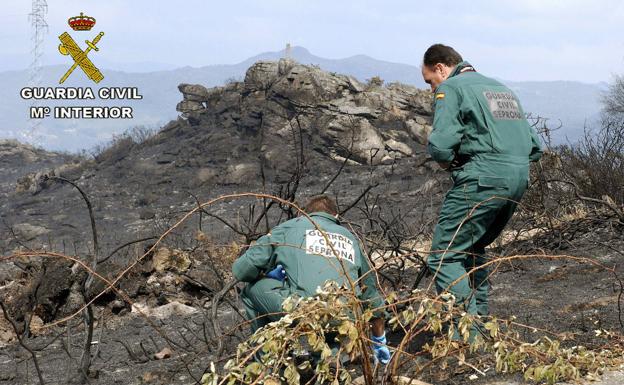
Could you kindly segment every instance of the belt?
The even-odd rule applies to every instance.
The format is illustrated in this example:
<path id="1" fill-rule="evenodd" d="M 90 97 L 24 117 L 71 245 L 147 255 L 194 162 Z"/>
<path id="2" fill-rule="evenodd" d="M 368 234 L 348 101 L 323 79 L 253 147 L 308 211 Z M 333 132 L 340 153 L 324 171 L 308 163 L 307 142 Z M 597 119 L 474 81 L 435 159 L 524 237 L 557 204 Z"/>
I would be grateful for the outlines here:
<path id="1" fill-rule="evenodd" d="M 461 154 L 456 157 L 457 164 L 460 167 L 468 163 L 475 162 L 480 163 L 481 161 L 496 162 L 505 163 L 509 163 L 517 165 L 528 165 L 529 161 L 528 155 L 517 155 L 497 153 L 477 153 L 479 154 L 465 155 Z"/>

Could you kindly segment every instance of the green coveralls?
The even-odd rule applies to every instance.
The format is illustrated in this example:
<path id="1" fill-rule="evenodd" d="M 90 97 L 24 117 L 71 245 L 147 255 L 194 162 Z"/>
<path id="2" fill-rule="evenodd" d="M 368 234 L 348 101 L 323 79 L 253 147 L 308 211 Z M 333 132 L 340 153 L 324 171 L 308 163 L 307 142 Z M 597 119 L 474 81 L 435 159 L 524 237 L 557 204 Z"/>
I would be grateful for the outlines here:
<path id="1" fill-rule="evenodd" d="M 513 92 L 499 82 L 477 73 L 469 63 L 463 62 L 455 67 L 449 78 L 436 89 L 434 95 L 434 114 L 433 129 L 429 138 L 428 151 L 434 160 L 440 162 L 453 162 L 450 170 L 454 185 L 446 195 L 433 236 L 431 252 L 427 264 L 434 275 L 438 293 L 447 290 L 455 296 L 457 303 L 463 303 L 468 314 L 488 315 L 489 311 L 488 304 L 488 272 L 486 268 L 478 270 L 469 277 L 465 276 L 468 271 L 487 262 L 485 248 L 496 239 L 512 216 L 517 204 L 528 186 L 529 161 L 538 161 L 542 153 L 538 135 L 527 121 L 517 98 Z"/>
<path id="2" fill-rule="evenodd" d="M 356 286 L 357 293 L 362 301 L 371 308 L 377 308 L 383 305 L 383 300 L 378 291 L 376 280 L 355 236 L 339 224 L 335 217 L 323 212 L 309 214 L 316 225 L 325 232 L 334 249 L 328 246 L 325 238 L 308 218 L 300 217 L 285 222 L 274 228 L 272 232 L 262 237 L 243 255 L 233 263 L 233 274 L 238 280 L 250 283 L 243 290 L 241 297 L 254 331 L 263 326 L 282 317 L 282 303 L 288 296 L 296 294 L 302 297 L 314 296 L 316 289 L 330 279 L 341 285 L 349 285 L 345 272 L 353 281 L 366 288 L 363 292 Z M 269 278 L 263 278 L 263 274 L 273 269 L 280 263 L 286 272 L 287 278 L 284 282 Z"/>

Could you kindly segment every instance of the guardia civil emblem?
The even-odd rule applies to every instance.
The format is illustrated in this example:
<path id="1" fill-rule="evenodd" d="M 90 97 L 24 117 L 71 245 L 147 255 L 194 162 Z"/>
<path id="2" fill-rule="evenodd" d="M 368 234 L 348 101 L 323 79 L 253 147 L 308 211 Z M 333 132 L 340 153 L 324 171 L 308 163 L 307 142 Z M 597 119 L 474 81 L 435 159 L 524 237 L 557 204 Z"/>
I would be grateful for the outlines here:
<path id="1" fill-rule="evenodd" d="M 85 40 L 87 47 L 83 51 L 69 33 L 65 32 L 59 36 L 61 43 L 58 48 L 59 52 L 63 55 L 72 57 L 74 63 L 60 79 L 59 84 L 62 84 L 74 71 L 78 66 L 87 76 L 87 77 L 98 84 L 104 77 L 100 71 L 93 63 L 88 56 L 89 52 L 93 51 L 99 51 L 97 45 L 104 34 L 102 31 L 91 40 Z M 83 32 L 91 30 L 96 23 L 96 19 L 85 15 L 81 12 L 79 16 L 75 16 L 68 19 L 69 26 L 75 31 Z"/>

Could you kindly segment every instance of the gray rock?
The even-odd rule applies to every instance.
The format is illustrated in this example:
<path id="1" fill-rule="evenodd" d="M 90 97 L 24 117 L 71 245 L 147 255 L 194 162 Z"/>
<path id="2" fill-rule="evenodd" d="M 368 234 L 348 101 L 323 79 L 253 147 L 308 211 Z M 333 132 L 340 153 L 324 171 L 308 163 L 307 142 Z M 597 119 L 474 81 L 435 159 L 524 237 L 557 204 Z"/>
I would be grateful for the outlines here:
<path id="1" fill-rule="evenodd" d="M 251 91 L 266 90 L 273 84 L 278 77 L 279 72 L 278 69 L 278 63 L 274 62 L 265 62 L 261 61 L 256 63 L 248 69 L 244 80 L 245 90 Z"/>
<path id="2" fill-rule="evenodd" d="M 30 241 L 42 235 L 48 234 L 51 231 L 46 228 L 41 226 L 33 225 L 29 223 L 20 223 L 12 226 L 13 231 L 17 237 L 21 240 L 26 241 Z"/>
<path id="3" fill-rule="evenodd" d="M 113 314 L 117 314 L 121 313 L 122 310 L 126 308 L 126 305 L 124 301 L 120 300 L 115 300 L 111 302 L 109 306 L 110 306 L 111 311 Z"/>
<path id="4" fill-rule="evenodd" d="M 365 91 L 365 86 L 356 79 L 351 76 L 347 76 L 347 83 L 349 87 L 350 90 L 357 93 Z"/>
<path id="5" fill-rule="evenodd" d="M 372 110 L 372 109 L 366 106 L 360 106 L 344 105 L 338 107 L 338 112 L 345 114 L 357 116 L 361 116 L 367 118 L 374 119 L 379 116 L 379 111 Z"/>
<path id="6" fill-rule="evenodd" d="M 389 140 L 385 142 L 386 147 L 393 151 L 395 151 L 403 155 L 407 156 L 411 156 L 414 152 L 412 148 L 404 143 L 393 139 Z"/>
<path id="7" fill-rule="evenodd" d="M 427 140 L 432 128 L 430 125 L 418 123 L 416 120 L 410 119 L 405 122 L 405 125 L 408 131 L 412 136 L 416 140 L 423 145 L 426 144 Z"/>
<path id="8" fill-rule="evenodd" d="M 297 64 L 294 60 L 286 58 L 281 58 L 278 63 L 278 75 L 281 76 L 285 75 Z"/>
<path id="9" fill-rule="evenodd" d="M 198 311 L 196 308 L 174 301 L 165 305 L 153 308 L 147 306 L 139 303 L 135 303 L 132 307 L 132 313 L 141 314 L 158 319 L 168 319 L 173 316 L 187 316 L 197 312 Z"/>
<path id="10" fill-rule="evenodd" d="M 260 172 L 258 164 L 246 163 L 242 163 L 240 164 L 232 165 L 228 167 L 225 177 L 225 184 L 242 184 L 253 178 L 259 178 Z"/>
<path id="11" fill-rule="evenodd" d="M 218 171 L 214 169 L 203 167 L 205 168 L 200 168 L 197 172 L 197 179 L 202 183 L 212 182 L 218 175 Z"/>
<path id="12" fill-rule="evenodd" d="M 183 117 L 186 117 L 195 112 L 201 111 L 205 108 L 203 104 L 199 102 L 195 101 L 187 100 L 183 100 L 177 104 L 176 109 L 177 111 L 181 112 Z"/>
<path id="13" fill-rule="evenodd" d="M 206 101 L 208 98 L 208 90 L 203 86 L 195 84 L 196 85 L 188 84 L 181 84 L 177 87 L 183 95 L 184 99 L 189 101 L 202 102 Z"/>

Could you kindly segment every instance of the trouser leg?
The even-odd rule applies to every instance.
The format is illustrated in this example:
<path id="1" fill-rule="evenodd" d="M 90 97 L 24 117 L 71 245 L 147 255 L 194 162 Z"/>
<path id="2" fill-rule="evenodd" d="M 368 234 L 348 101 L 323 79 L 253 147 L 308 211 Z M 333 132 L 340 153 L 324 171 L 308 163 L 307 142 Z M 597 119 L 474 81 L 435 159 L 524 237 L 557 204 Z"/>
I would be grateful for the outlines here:
<path id="1" fill-rule="evenodd" d="M 497 213 L 493 221 L 479 240 L 478 240 L 473 248 L 473 257 L 469 262 L 469 269 L 481 266 L 489 261 L 488 260 L 485 250 L 501 233 L 511 218 L 517 206 L 516 202 L 507 201 Z M 477 310 L 477 314 L 484 316 L 489 314 L 489 308 L 488 293 L 490 288 L 489 275 L 491 270 L 489 266 L 475 271 L 471 279 L 475 297 Z"/>
<path id="2" fill-rule="evenodd" d="M 461 185 L 453 187 L 446 196 L 434 234 L 432 245 L 432 252 L 428 260 L 429 267 L 435 275 L 436 286 L 439 292 L 447 290 L 455 296 L 457 303 L 462 303 L 469 314 L 478 314 L 487 310 L 487 272 L 478 272 L 472 277 L 478 292 L 474 296 L 467 270 L 472 265 L 479 266 L 485 262 L 484 250 L 485 244 L 478 241 L 488 239 L 491 226 L 495 224 L 497 216 L 506 203 L 504 199 L 487 199 L 493 195 L 505 197 L 507 190 L 501 189 L 486 191 L 479 187 L 477 181 L 469 181 Z M 482 310 L 477 309 L 477 296 Z M 475 251 L 480 255 L 471 255 Z"/>
<path id="3" fill-rule="evenodd" d="M 247 318 L 251 321 L 251 326 L 253 332 L 271 322 L 280 319 L 283 314 L 281 314 L 283 310 L 281 305 L 285 298 L 282 282 L 269 278 L 263 278 L 246 286 L 241 293 L 241 299 L 245 308 Z"/>
<path id="4" fill-rule="evenodd" d="M 473 248 L 470 255 L 467 255 L 464 266 L 467 272 L 474 270 L 470 275 L 470 285 L 475 300 L 476 314 L 483 316 L 488 315 L 489 313 L 488 295 L 490 287 L 489 280 L 490 267 L 482 267 L 488 260 L 484 249 L 480 249 Z"/>

